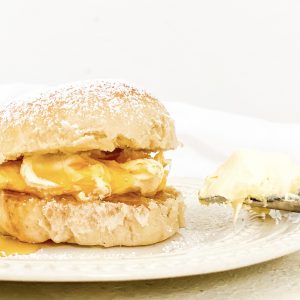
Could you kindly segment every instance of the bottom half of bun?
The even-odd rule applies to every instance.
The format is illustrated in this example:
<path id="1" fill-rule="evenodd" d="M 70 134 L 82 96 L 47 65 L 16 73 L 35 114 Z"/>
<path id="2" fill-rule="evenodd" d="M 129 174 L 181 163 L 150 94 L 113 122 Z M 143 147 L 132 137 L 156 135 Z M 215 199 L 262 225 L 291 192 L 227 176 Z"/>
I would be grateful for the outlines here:
<path id="1" fill-rule="evenodd" d="M 163 241 L 176 233 L 180 227 L 184 227 L 184 205 L 179 192 L 172 188 L 168 188 L 150 199 L 133 194 L 122 196 L 115 196 L 103 201 L 93 201 L 79 202 L 71 198 L 63 198 L 46 200 L 23 194 L 7 191 L 0 191 L 0 233 L 14 237 L 22 241 L 32 243 L 40 243 L 51 240 L 57 243 L 73 243 L 81 245 L 98 245 L 106 247 L 119 246 L 132 246 L 147 245 Z"/>

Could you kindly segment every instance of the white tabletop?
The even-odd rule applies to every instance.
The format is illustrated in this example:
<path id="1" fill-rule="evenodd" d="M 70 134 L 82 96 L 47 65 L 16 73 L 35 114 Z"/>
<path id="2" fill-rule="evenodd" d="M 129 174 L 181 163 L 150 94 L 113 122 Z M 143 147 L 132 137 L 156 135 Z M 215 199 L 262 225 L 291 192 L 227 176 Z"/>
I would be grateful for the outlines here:
<path id="1" fill-rule="evenodd" d="M 299 299 L 300 291 L 300 251 L 296 253 L 273 261 L 237 270 L 206 275 L 197 276 L 172 279 L 128 282 L 98 283 L 32 283 L 0 282 L 0 299 L 75 299 L 188 299 L 232 299 L 230 300 L 239 299 L 287 299 L 291 300 L 295 299 Z"/>

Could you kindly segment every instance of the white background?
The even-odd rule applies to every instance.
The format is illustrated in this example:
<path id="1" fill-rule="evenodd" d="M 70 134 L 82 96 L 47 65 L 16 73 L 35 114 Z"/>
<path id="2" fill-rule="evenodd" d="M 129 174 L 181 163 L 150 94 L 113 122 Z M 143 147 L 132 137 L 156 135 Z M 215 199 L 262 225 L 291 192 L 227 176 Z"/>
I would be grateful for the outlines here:
<path id="1" fill-rule="evenodd" d="M 53 0 L 49 1 L 31 0 L 0 1 L 0 83 L 24 83 L 53 84 L 69 81 L 93 78 L 119 78 L 134 82 L 148 89 L 162 100 L 192 103 L 205 107 L 257 116 L 276 121 L 293 122 L 300 122 L 300 1 L 275 0 L 229 1 L 220 0 L 202 1 L 156 1 L 134 0 L 130 1 L 70 0 Z"/>

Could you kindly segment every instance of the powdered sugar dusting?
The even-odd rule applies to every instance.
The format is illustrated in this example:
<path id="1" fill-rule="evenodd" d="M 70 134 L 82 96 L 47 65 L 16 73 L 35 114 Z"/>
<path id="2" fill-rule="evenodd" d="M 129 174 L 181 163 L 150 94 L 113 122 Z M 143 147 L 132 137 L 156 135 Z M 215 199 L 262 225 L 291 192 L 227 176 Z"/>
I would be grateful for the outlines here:
<path id="1" fill-rule="evenodd" d="M 139 100 L 141 97 L 145 97 L 148 101 L 152 102 L 154 98 L 144 91 L 133 86 L 127 83 L 108 80 L 96 80 L 92 81 L 84 81 L 60 86 L 54 89 L 51 89 L 42 93 L 34 98 L 22 99 L 1 106 L 1 119 L 11 119 L 14 114 L 16 120 L 22 120 L 19 110 L 20 106 L 33 113 L 26 118 L 33 118 L 35 114 L 43 115 L 47 112 L 49 108 L 57 106 L 58 103 L 61 103 L 61 108 L 68 110 L 84 111 L 84 107 L 89 108 L 89 99 L 96 97 L 102 100 L 98 102 L 98 106 L 106 104 L 112 113 L 121 112 L 123 100 L 120 97 L 129 99 L 133 108 L 137 108 L 145 104 Z M 82 101 L 83 98 L 87 101 Z"/>
<path id="2" fill-rule="evenodd" d="M 96 149 L 111 151 L 118 147 L 130 147 L 136 149 L 150 149 L 154 150 L 175 148 L 177 143 L 172 121 L 163 105 L 148 93 L 127 83 L 108 80 L 93 80 L 64 85 L 44 92 L 34 98 L 22 99 L 0 106 L 0 155 L 12 159 L 24 153 L 39 152 L 56 152 L 65 149 L 72 152 Z"/>

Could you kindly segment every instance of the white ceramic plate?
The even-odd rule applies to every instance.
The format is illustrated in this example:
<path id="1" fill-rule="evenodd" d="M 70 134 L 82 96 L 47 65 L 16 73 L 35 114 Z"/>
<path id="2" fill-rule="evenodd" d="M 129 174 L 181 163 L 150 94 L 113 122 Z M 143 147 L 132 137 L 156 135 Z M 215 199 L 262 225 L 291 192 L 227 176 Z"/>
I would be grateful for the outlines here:
<path id="1" fill-rule="evenodd" d="M 228 270 L 251 265 L 273 259 L 293 252 L 300 249 L 300 224 L 299 217 L 295 214 L 285 214 L 278 224 L 271 218 L 263 221 L 257 216 L 245 210 L 242 211 L 236 224 L 232 224 L 232 210 L 224 206 L 213 205 L 208 207 L 199 205 L 197 198 L 200 179 L 172 179 L 173 184 L 183 192 L 187 208 L 186 216 L 187 224 L 176 236 L 164 242 L 155 245 L 131 248 L 116 248 L 106 249 L 95 247 L 58 246 L 41 250 L 35 254 L 19 256 L 12 256 L 0 259 L 0 280 L 46 281 L 117 281 L 151 279 L 201 274 Z"/>

